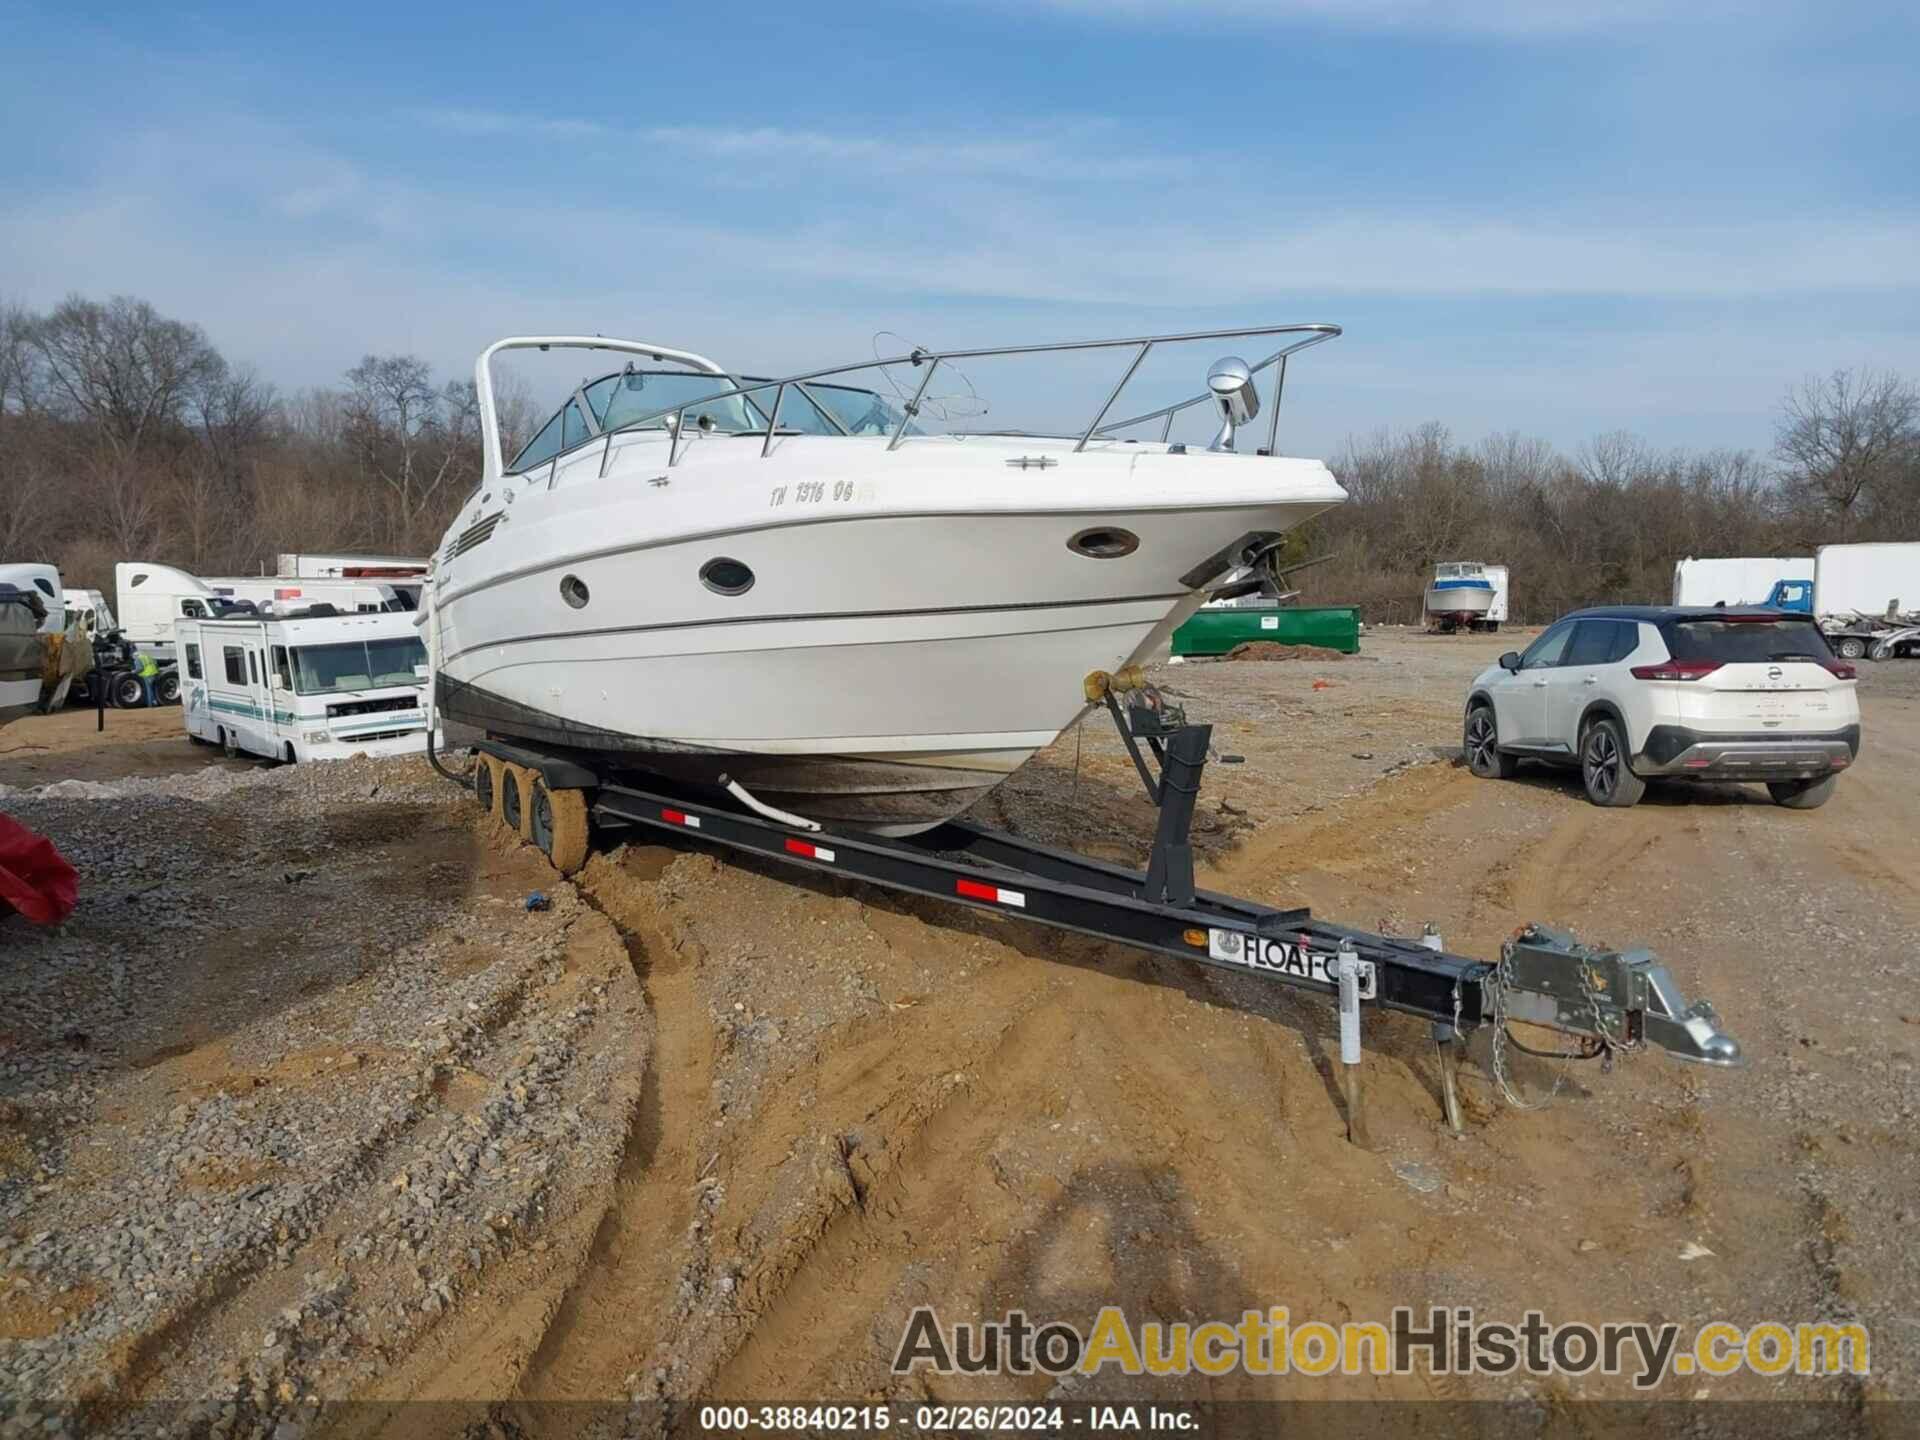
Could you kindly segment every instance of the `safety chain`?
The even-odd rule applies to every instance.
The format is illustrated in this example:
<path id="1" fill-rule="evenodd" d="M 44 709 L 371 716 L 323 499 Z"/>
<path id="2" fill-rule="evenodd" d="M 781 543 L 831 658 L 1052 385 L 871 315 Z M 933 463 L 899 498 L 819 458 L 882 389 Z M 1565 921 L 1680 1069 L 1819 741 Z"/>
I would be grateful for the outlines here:
<path id="1" fill-rule="evenodd" d="M 1592 1018 L 1594 1036 L 1581 1038 L 1581 1051 L 1557 1052 L 1534 1050 L 1509 1037 L 1505 993 L 1511 981 L 1515 938 L 1504 941 L 1492 991 L 1493 1031 L 1491 1046 L 1491 1069 L 1503 1096 L 1513 1107 L 1524 1110 L 1546 1109 L 1560 1093 L 1566 1074 L 1564 1069 L 1556 1071 L 1553 1089 L 1542 1099 L 1533 1103 L 1523 1100 L 1512 1086 L 1505 1050 L 1509 1043 L 1518 1051 L 1540 1058 L 1570 1060 L 1601 1058 L 1603 1074 L 1612 1072 L 1614 1052 L 1627 1053 L 1643 1045 L 1645 1039 L 1635 1040 L 1627 1032 L 1625 1018 L 1614 1032 L 1608 1029 L 1600 1002 L 1601 994 L 1585 964 L 1579 966 L 1581 990 Z"/>
<path id="2" fill-rule="evenodd" d="M 1595 1035 L 1602 1048 L 1602 1073 L 1612 1073 L 1614 1051 L 1629 1052 L 1642 1042 L 1633 1040 L 1627 1033 L 1627 1022 L 1624 1014 L 1617 1034 L 1610 1034 L 1606 1027 L 1600 1003 L 1600 990 L 1593 984 L 1590 970 L 1582 963 L 1580 970 L 1582 989 L 1592 1015 Z"/>
<path id="3" fill-rule="evenodd" d="M 1507 1041 L 1507 1019 L 1505 993 L 1511 980 L 1514 940 L 1510 938 L 1503 942 L 1499 964 L 1496 969 L 1492 1000 L 1493 1026 L 1491 1045 L 1491 1070 L 1501 1093 L 1509 1105 L 1524 1111 L 1544 1110 L 1557 1098 L 1565 1077 L 1565 1070 L 1556 1070 L 1553 1088 L 1540 1101 L 1530 1102 L 1522 1099 L 1511 1083 L 1509 1070 L 1504 1052 Z"/>

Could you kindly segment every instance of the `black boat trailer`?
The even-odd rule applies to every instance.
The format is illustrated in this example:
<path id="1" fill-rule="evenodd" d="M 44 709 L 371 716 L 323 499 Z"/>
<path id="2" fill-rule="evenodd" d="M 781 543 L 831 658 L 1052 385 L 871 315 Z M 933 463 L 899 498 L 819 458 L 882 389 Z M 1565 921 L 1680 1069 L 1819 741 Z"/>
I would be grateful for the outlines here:
<path id="1" fill-rule="evenodd" d="M 1304 907 L 1280 908 L 1195 888 L 1189 828 L 1211 741 L 1211 726 L 1190 723 L 1134 672 L 1088 677 L 1088 697 L 1109 710 L 1159 816 L 1148 867 L 1138 872 L 957 819 L 907 839 L 837 831 L 771 808 L 734 785 L 731 798 L 661 786 L 652 776 L 644 789 L 606 779 L 574 754 L 487 739 L 473 746 L 479 758 L 471 781 L 441 768 L 568 873 L 585 860 L 586 818 L 600 837 L 660 831 L 951 903 L 974 907 L 1329 996 L 1339 1003 L 1349 1131 L 1365 1144 L 1359 1082 L 1361 1017 L 1369 1007 L 1423 1016 L 1432 1023 L 1448 1124 L 1462 1131 L 1455 1070 L 1466 1035 L 1491 1026 L 1493 1075 L 1509 1102 L 1527 1108 L 1507 1079 L 1508 1025 L 1515 1020 L 1571 1035 L 1579 1046 L 1562 1058 L 1601 1058 L 1610 1067 L 1614 1052 L 1650 1046 L 1681 1060 L 1719 1066 L 1741 1065 L 1740 1049 L 1706 1001 L 1688 1003 L 1666 966 L 1645 949 L 1617 950 L 1588 945 L 1542 925 L 1527 926 L 1505 942 L 1497 963 L 1446 953 L 1435 934 L 1398 939 L 1317 919 Z M 1131 697 L 1123 715 L 1116 693 Z"/>

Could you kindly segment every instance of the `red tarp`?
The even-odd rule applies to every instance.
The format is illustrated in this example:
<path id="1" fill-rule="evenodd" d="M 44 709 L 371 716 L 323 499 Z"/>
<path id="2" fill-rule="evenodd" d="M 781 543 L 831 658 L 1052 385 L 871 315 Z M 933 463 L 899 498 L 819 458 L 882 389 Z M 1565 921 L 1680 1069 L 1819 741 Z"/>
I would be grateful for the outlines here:
<path id="1" fill-rule="evenodd" d="M 77 873 L 48 840 L 0 814 L 0 916 L 11 908 L 39 925 L 58 924 L 69 916 L 77 904 Z"/>

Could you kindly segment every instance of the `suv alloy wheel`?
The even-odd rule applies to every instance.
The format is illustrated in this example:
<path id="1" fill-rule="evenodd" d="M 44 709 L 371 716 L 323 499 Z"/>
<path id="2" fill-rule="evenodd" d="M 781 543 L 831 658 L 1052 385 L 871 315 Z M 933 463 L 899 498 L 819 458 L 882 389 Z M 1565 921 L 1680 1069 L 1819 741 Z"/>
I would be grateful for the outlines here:
<path id="1" fill-rule="evenodd" d="M 1628 762 L 1627 749 L 1618 721 L 1602 716 L 1591 721 L 1583 734 L 1580 747 L 1581 774 L 1588 799 L 1595 805 L 1606 807 L 1630 807 L 1640 800 L 1646 788 L 1645 782 L 1633 773 Z"/>

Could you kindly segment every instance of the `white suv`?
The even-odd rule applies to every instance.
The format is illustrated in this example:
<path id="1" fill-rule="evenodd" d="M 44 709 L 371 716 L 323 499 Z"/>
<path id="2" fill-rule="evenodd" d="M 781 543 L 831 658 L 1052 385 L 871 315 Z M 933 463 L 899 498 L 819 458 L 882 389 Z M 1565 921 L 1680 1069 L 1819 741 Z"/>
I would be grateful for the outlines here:
<path id="1" fill-rule="evenodd" d="M 1523 654 L 1510 652 L 1474 679 L 1467 700 L 1463 738 L 1467 760 L 1476 776 L 1510 778 L 1523 758 L 1580 768 L 1588 798 L 1598 806 L 1630 806 L 1639 800 L 1650 777 L 1712 783 L 1765 782 L 1774 802 L 1794 808 L 1813 809 L 1830 798 L 1838 773 L 1857 757 L 1861 732 L 1854 667 L 1834 656 L 1812 617 L 1771 610 L 1625 606 L 1578 610 L 1549 627 Z"/>

